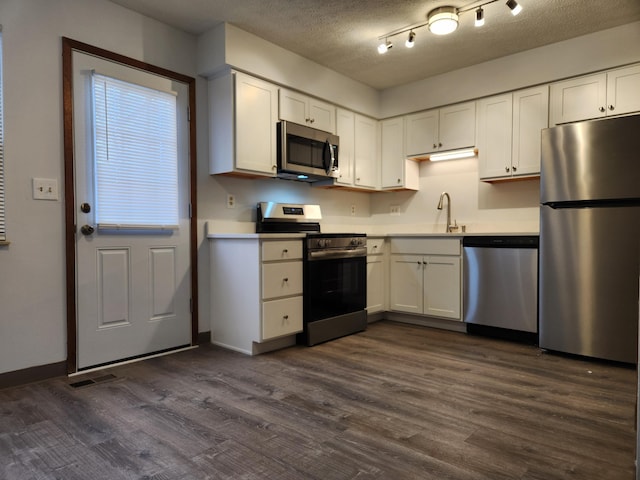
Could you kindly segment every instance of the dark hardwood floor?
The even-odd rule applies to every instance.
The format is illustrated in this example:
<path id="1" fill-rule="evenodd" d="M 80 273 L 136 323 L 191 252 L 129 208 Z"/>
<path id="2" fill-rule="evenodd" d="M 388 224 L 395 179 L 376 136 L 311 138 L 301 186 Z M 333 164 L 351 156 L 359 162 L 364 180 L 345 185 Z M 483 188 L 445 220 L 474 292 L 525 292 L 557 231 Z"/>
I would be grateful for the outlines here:
<path id="1" fill-rule="evenodd" d="M 133 479 L 173 480 L 194 479 L 415 479 L 630 480 L 634 479 L 636 370 L 630 368 L 543 353 L 536 347 L 383 321 L 370 325 L 366 332 L 313 347 L 295 347 L 253 358 L 210 346 L 87 375 L 96 381 L 88 387 L 74 388 L 69 385 L 81 379 L 63 377 L 0 391 L 0 479 L 106 480 Z"/>

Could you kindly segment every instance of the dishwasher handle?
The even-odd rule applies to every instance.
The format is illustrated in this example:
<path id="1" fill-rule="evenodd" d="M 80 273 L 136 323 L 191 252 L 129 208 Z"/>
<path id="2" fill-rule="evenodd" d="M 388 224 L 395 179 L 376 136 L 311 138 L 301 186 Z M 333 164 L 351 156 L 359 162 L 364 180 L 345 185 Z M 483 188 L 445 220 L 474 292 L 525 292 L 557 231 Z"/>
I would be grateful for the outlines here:
<path id="1" fill-rule="evenodd" d="M 539 244 L 539 235 L 484 235 L 482 236 L 464 236 L 462 241 L 463 247 L 490 248 L 538 248 Z"/>

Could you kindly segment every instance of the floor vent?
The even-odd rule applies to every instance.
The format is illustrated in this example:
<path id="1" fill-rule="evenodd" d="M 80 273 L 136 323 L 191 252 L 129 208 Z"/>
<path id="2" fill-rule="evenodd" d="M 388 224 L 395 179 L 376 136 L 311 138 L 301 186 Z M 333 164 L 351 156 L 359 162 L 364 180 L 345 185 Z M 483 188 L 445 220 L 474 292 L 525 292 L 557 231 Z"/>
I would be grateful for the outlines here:
<path id="1" fill-rule="evenodd" d="M 112 381 L 119 378 L 112 374 L 107 374 L 92 379 L 88 379 L 82 380 L 69 384 L 73 388 L 82 388 L 109 381 Z"/>

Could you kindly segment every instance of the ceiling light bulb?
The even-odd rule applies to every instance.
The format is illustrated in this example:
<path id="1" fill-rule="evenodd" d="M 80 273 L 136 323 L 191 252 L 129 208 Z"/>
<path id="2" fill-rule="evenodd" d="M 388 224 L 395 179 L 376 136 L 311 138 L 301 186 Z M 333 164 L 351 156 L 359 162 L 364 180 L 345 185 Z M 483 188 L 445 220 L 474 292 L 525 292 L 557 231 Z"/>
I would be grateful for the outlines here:
<path id="1" fill-rule="evenodd" d="M 476 27 L 480 27 L 484 25 L 485 21 L 484 16 L 484 12 L 481 6 L 476 10 L 476 14 L 475 25 Z"/>
<path id="2" fill-rule="evenodd" d="M 428 27 L 431 32 L 437 35 L 444 35 L 449 34 L 456 30 L 458 26 L 458 15 L 455 7 L 446 6 L 434 9 L 428 15 Z"/>
<path id="3" fill-rule="evenodd" d="M 378 52 L 379 54 L 383 54 L 387 52 L 387 51 L 393 47 L 392 43 L 387 40 L 385 40 L 385 42 L 380 44 L 378 47 Z"/>
<path id="4" fill-rule="evenodd" d="M 409 48 L 413 48 L 415 44 L 415 36 L 416 36 L 415 32 L 411 31 L 410 32 L 408 38 L 405 43 L 406 47 Z"/>
<path id="5" fill-rule="evenodd" d="M 507 0 L 506 4 L 511 10 L 512 15 L 515 16 L 519 14 L 522 10 L 522 7 L 518 4 L 516 0 Z"/>

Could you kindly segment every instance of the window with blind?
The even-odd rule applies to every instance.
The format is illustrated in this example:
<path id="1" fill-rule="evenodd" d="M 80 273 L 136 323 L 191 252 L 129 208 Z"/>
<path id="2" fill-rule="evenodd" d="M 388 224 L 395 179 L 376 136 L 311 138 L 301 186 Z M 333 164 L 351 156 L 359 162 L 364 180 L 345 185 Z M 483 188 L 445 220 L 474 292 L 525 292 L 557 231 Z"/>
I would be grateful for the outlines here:
<path id="1" fill-rule="evenodd" d="M 3 77 L 2 34 L 1 27 L 0 29 L 0 242 L 6 242 L 5 204 L 4 159 L 4 127 L 3 104 Z"/>
<path id="2" fill-rule="evenodd" d="M 93 109 L 93 136 L 94 156 L 93 173 L 96 223 L 99 229 L 177 229 L 179 221 L 178 198 L 177 105 L 176 95 L 170 92 L 161 91 L 94 73 L 92 77 Z"/>

